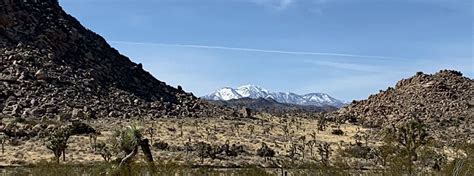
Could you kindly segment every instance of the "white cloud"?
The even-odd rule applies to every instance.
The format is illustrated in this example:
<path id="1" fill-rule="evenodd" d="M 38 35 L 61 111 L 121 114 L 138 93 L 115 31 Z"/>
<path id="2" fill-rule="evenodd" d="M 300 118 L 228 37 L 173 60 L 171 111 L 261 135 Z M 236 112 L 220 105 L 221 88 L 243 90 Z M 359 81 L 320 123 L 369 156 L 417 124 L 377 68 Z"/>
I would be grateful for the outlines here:
<path id="1" fill-rule="evenodd" d="M 350 70 L 354 71 L 371 72 L 386 72 L 389 70 L 385 68 L 380 66 L 376 66 L 365 64 L 359 64 L 340 62 L 320 61 L 319 61 L 310 60 L 305 62 L 310 63 L 311 63 L 319 66 L 328 67 L 339 69 Z"/>
<path id="2" fill-rule="evenodd" d="M 256 4 L 261 5 L 268 7 L 271 7 L 279 9 L 285 9 L 297 1 L 298 0 L 248 0 L 248 1 Z"/>
<path id="3" fill-rule="evenodd" d="M 352 54 L 344 53 L 339 53 L 317 52 L 307 52 L 299 51 L 277 50 L 266 49 L 248 48 L 231 47 L 221 46 L 198 45 L 180 44 L 156 43 L 136 42 L 120 41 L 110 41 L 108 42 L 118 44 L 135 45 L 168 46 L 172 47 L 191 48 L 209 49 L 222 50 L 240 51 L 247 52 L 252 52 L 269 53 L 278 54 L 299 55 L 303 55 L 326 56 L 336 56 L 341 57 L 364 58 L 375 59 L 390 60 L 409 60 L 411 59 L 385 56 L 365 55 Z"/>

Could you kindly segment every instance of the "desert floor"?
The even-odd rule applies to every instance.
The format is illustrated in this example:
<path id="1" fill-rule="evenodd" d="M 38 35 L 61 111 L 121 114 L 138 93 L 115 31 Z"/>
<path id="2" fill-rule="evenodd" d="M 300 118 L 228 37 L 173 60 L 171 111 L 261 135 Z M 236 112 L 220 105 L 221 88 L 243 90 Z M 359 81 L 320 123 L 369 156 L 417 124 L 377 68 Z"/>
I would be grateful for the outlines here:
<path id="1" fill-rule="evenodd" d="M 115 130 L 123 129 L 132 124 L 141 128 L 146 138 L 151 139 L 152 144 L 160 141 L 168 143 L 171 148 L 183 147 L 185 143 L 191 141 L 190 143 L 205 142 L 215 146 L 221 146 L 227 142 L 243 146 L 247 153 L 234 157 L 223 157 L 215 159 L 206 158 L 203 163 L 195 152 L 189 153 L 170 149 L 165 151 L 152 147 L 154 159 L 158 162 L 172 162 L 182 164 L 215 166 L 220 167 L 257 166 L 270 167 L 291 161 L 288 156 L 292 144 L 302 144 L 315 139 L 316 143 L 328 142 L 333 150 L 355 143 L 354 136 L 368 130 L 357 126 L 344 124 L 339 127 L 330 123 L 324 131 L 317 131 L 318 121 L 314 119 L 306 119 L 295 117 L 280 118 L 265 114 L 260 114 L 253 119 L 225 120 L 215 118 L 195 119 L 167 119 L 137 120 L 129 119 L 125 120 L 107 119 L 89 121 L 88 123 L 102 133 L 97 136 L 97 142 L 103 142 L 112 148 L 110 140 Z M 53 153 L 47 149 L 42 139 L 22 141 L 14 145 L 6 143 L 4 152 L 0 157 L 0 165 L 5 166 L 35 164 L 48 161 L 53 161 Z M 69 140 L 66 156 L 66 163 L 77 164 L 93 163 L 103 161 L 102 157 L 94 150 L 90 136 L 73 136 Z M 256 155 L 256 151 L 261 147 L 263 142 L 276 151 L 276 155 L 270 162 Z M 299 161 L 312 162 L 318 161 L 317 146 L 313 147 L 311 156 L 311 147 L 308 146 L 304 148 L 306 157 L 299 156 Z M 338 128 L 344 131 L 344 135 L 334 135 L 330 133 Z M 150 128 L 154 129 L 153 138 L 149 132 Z M 140 153 L 139 161 L 143 158 Z"/>

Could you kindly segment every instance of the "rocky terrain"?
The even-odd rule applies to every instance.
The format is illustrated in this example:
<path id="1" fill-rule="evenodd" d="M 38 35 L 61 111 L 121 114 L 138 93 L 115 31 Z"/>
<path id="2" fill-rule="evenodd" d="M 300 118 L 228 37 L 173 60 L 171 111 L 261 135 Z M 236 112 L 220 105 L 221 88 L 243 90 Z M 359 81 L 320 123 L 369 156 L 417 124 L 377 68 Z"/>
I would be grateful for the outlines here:
<path id="1" fill-rule="evenodd" d="M 367 100 L 357 101 L 346 107 L 337 111 L 334 115 L 338 118 L 351 121 L 357 121 L 366 126 L 375 127 L 392 126 L 406 121 L 413 118 L 420 120 L 439 136 L 452 136 L 456 134 L 462 134 L 474 140 L 474 132 L 472 129 L 474 126 L 474 80 L 463 76 L 460 72 L 448 70 L 443 70 L 439 72 L 431 75 L 420 72 L 410 78 L 399 81 L 394 88 L 390 88 L 377 94 L 370 96 Z"/>
<path id="2" fill-rule="evenodd" d="M 186 93 L 181 87 L 174 88 L 156 79 L 149 73 L 143 69 L 141 64 L 136 64 L 113 48 L 100 36 L 85 28 L 73 17 L 65 13 L 59 5 L 57 0 L 28 0 L 22 1 L 0 0 L 0 114 L 18 117 L 74 119 L 107 117 L 118 118 L 141 117 L 190 117 L 225 116 L 234 114 L 231 110 L 223 109 L 201 101 L 190 93 Z"/>

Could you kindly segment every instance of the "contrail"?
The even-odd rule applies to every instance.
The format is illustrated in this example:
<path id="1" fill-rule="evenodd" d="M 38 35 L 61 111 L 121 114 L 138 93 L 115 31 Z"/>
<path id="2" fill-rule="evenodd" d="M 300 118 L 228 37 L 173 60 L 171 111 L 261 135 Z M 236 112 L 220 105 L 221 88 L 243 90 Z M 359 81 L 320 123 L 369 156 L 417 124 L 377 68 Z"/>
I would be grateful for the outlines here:
<path id="1" fill-rule="evenodd" d="M 280 54 L 303 55 L 307 55 L 330 56 L 335 56 L 348 57 L 363 58 L 386 59 L 404 59 L 406 58 L 401 58 L 382 56 L 365 55 L 361 55 L 341 53 L 336 53 L 314 52 L 305 52 L 295 51 L 273 50 L 262 49 L 248 48 L 230 47 L 220 46 L 216 46 L 198 45 L 178 44 L 156 43 L 133 42 L 121 41 L 111 41 L 109 42 L 118 44 L 139 45 L 151 45 L 166 46 L 177 47 L 190 48 L 213 49 L 221 50 L 244 51 L 250 52 L 273 53 Z"/>

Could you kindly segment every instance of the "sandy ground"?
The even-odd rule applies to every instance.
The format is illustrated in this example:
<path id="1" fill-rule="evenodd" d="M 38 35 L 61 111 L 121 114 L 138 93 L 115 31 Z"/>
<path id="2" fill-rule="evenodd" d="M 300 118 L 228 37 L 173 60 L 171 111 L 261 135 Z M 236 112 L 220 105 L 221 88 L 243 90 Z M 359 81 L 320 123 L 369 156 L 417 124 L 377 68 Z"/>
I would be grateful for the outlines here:
<path id="1" fill-rule="evenodd" d="M 231 120 L 223 120 L 214 118 L 200 119 L 165 119 L 143 120 L 102 120 L 90 121 L 89 124 L 100 131 L 101 135 L 97 136 L 97 141 L 103 141 L 110 147 L 110 138 L 115 130 L 122 129 L 130 125 L 135 125 L 143 129 L 146 138 L 152 139 L 153 143 L 163 141 L 174 147 L 182 146 L 191 139 L 193 144 L 202 141 L 213 145 L 220 146 L 226 143 L 243 145 L 248 153 L 234 158 L 213 159 L 205 159 L 204 165 L 222 166 L 227 167 L 247 165 L 266 165 L 265 159 L 256 156 L 256 150 L 260 148 L 263 141 L 277 152 L 275 159 L 285 160 L 292 143 L 303 144 L 302 136 L 305 142 L 312 140 L 331 143 L 334 150 L 338 147 L 355 143 L 354 136 L 358 131 L 362 132 L 366 130 L 357 126 L 344 124 L 339 127 L 346 133 L 341 136 L 331 134 L 332 130 L 338 128 L 333 124 L 329 124 L 325 131 L 317 131 L 317 120 L 294 117 L 281 118 L 264 114 L 258 116 L 254 119 L 243 119 L 239 121 Z M 45 146 L 43 140 L 36 140 L 24 141 L 12 146 L 8 141 L 5 145 L 5 152 L 0 157 L 0 165 L 4 166 L 33 164 L 53 160 L 53 154 Z M 89 163 L 104 160 L 93 150 L 89 136 L 72 136 L 69 141 L 66 158 L 67 163 Z M 161 151 L 152 147 L 154 157 L 156 161 L 168 161 L 186 164 L 201 164 L 200 159 L 196 154 L 183 152 Z M 318 160 L 316 147 L 313 148 L 313 157 L 310 153 L 310 147 L 305 148 L 305 161 L 312 161 Z M 145 130 L 151 127 L 155 130 L 153 137 Z M 283 130 L 287 127 L 288 134 Z M 182 131 L 179 126 L 182 122 Z"/>

